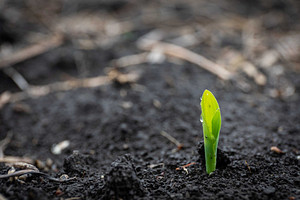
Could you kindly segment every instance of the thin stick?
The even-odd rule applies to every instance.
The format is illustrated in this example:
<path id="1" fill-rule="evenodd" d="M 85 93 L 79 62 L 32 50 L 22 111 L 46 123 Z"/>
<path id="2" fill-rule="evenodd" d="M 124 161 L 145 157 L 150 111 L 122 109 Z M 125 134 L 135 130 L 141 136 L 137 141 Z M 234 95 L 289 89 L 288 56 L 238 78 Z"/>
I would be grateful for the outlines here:
<path id="1" fill-rule="evenodd" d="M 66 200 L 72 200 L 83 199 L 80 197 L 73 197 L 65 199 Z"/>
<path id="2" fill-rule="evenodd" d="M 20 50 L 13 52 L 5 58 L 0 58 L 0 68 L 2 68 L 13 65 L 33 57 L 42 54 L 51 49 L 55 48 L 59 46 L 63 43 L 63 37 L 60 35 L 54 35 L 54 36 L 47 38 L 42 41 L 38 43 Z"/>
<path id="3" fill-rule="evenodd" d="M 161 131 L 160 134 L 176 145 L 179 151 L 183 146 L 183 144 L 182 144 L 176 139 L 172 136 L 166 132 L 165 131 Z"/>
<path id="4" fill-rule="evenodd" d="M 79 79 L 74 79 L 62 82 L 57 82 L 53 83 L 43 86 L 32 86 L 29 90 L 28 92 L 30 96 L 36 97 L 43 96 L 53 92 L 64 91 L 65 91 L 78 88 L 86 88 L 95 87 L 107 84 L 110 82 L 109 77 L 105 76 L 96 76 L 98 77 Z"/>
<path id="5" fill-rule="evenodd" d="M 283 154 L 286 153 L 282 151 L 282 150 L 275 146 L 273 146 L 269 149 L 272 151 L 279 154 Z"/>
<path id="6" fill-rule="evenodd" d="M 192 165 L 197 164 L 194 162 L 187 164 L 176 168 L 176 170 L 178 170 L 183 169 Z"/>
<path id="7" fill-rule="evenodd" d="M 224 80 L 229 80 L 233 78 L 234 74 L 223 67 L 200 55 L 180 46 L 168 43 L 157 41 L 146 39 L 140 39 L 142 40 L 138 43 L 138 47 L 144 50 L 150 51 L 154 49 L 158 49 L 163 53 L 167 55 L 179 58 L 188 61 L 197 65 L 216 75 L 220 78 Z"/>
<path id="8" fill-rule="evenodd" d="M 153 168 L 155 168 L 159 166 L 162 166 L 163 169 L 165 165 L 164 163 L 158 163 L 156 164 L 151 164 L 146 167 L 148 167 L 152 169 Z"/>
<path id="9" fill-rule="evenodd" d="M 8 68 L 4 68 L 3 71 L 6 75 L 10 77 L 21 90 L 26 90 L 29 86 L 29 84 L 23 76 L 16 70 L 12 67 L 6 67 Z"/>
<path id="10" fill-rule="evenodd" d="M 71 90 L 71 89 L 82 88 L 87 88 L 96 87 L 108 84 L 112 81 L 111 80 L 108 76 L 97 76 L 97 77 L 81 79 L 75 79 L 62 82 L 57 82 L 42 86 L 32 86 L 30 87 L 25 91 L 14 93 L 13 94 L 6 92 L 0 95 L 0 108 L 4 106 L 7 103 L 12 102 L 12 103 L 20 101 L 29 98 L 34 98 L 47 95 L 47 94 L 55 92 Z"/>
<path id="11" fill-rule="evenodd" d="M 63 91 L 67 91 L 72 89 L 83 88 L 91 88 L 106 85 L 112 82 L 113 81 L 112 77 L 108 76 L 98 76 L 96 77 L 80 79 L 74 79 L 66 81 L 61 82 L 57 82 L 46 85 L 40 86 L 31 86 L 25 91 L 14 93 L 12 94 L 8 92 L 5 92 L 0 95 L 0 109 L 7 103 L 12 103 L 20 101 L 29 98 L 35 98 L 47 95 L 47 94 L 57 92 Z M 129 73 L 127 74 L 120 74 L 119 79 L 120 82 L 127 81 L 135 81 L 139 78 L 139 74 L 135 73 Z"/>
<path id="12" fill-rule="evenodd" d="M 52 181 L 59 182 L 65 182 L 70 181 L 75 179 L 75 177 L 67 179 L 61 179 L 52 177 L 49 175 L 42 172 L 37 171 L 30 169 L 26 169 L 24 170 L 20 170 L 9 174 L 1 175 L 0 174 L 0 179 L 4 178 L 8 178 L 12 177 L 19 176 L 27 174 L 33 174 L 42 176 Z"/>
<path id="13" fill-rule="evenodd" d="M 2 158 L 0 158 L 0 164 L 1 162 L 4 163 L 11 163 L 13 164 L 18 162 L 22 162 L 27 163 L 34 164 L 34 160 L 30 158 L 26 157 L 20 157 L 10 156 L 6 156 Z"/>
<path id="14" fill-rule="evenodd" d="M 31 164 L 23 162 L 17 162 L 13 163 L 7 163 L 6 166 L 14 167 L 15 168 L 26 169 L 30 169 L 35 171 L 39 171 L 37 167 Z"/>
<path id="15" fill-rule="evenodd" d="M 136 65 L 141 64 L 147 62 L 147 57 L 149 53 L 147 52 L 143 52 L 143 53 L 131 55 L 126 56 L 113 60 L 111 63 L 117 67 L 123 68 L 124 67 Z"/>

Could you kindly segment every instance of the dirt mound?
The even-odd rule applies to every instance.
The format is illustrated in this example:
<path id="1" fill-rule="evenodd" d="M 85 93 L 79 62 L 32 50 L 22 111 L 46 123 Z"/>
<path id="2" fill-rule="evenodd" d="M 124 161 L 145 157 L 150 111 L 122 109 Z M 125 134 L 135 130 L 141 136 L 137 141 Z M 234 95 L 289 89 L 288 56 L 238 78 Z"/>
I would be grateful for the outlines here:
<path id="1" fill-rule="evenodd" d="M 129 154 L 125 154 L 127 155 L 122 156 L 117 159 L 111 164 L 111 168 L 109 172 L 105 176 L 105 183 L 104 187 L 101 191 L 102 195 L 104 193 L 103 199 L 125 199 L 123 200 L 135 199 L 138 197 L 144 196 L 145 192 L 142 186 L 141 180 L 137 177 L 134 165 L 132 161 L 132 156 Z"/>

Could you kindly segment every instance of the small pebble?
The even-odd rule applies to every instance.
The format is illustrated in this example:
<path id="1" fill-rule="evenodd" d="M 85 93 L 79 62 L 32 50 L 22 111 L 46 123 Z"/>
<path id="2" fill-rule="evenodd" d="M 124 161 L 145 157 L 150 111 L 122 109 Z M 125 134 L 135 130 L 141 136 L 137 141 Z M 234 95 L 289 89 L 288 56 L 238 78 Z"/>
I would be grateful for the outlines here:
<path id="1" fill-rule="evenodd" d="M 125 143 L 124 145 L 123 143 L 123 149 L 126 150 L 129 148 L 129 145 Z"/>
<path id="2" fill-rule="evenodd" d="M 161 102 L 159 100 L 155 99 L 153 100 L 153 104 L 156 108 L 160 109 L 161 107 Z"/>
<path id="3" fill-rule="evenodd" d="M 274 187 L 270 186 L 266 188 L 262 191 L 266 194 L 269 195 L 275 193 L 276 189 Z"/>
<path id="4" fill-rule="evenodd" d="M 53 164 L 53 160 L 49 158 L 48 159 L 47 157 L 46 162 L 47 167 L 51 168 Z"/>
<path id="5" fill-rule="evenodd" d="M 20 176 L 19 175 L 18 180 L 26 181 L 27 177 L 28 179 L 29 174 L 25 174 Z"/>
<path id="6" fill-rule="evenodd" d="M 131 102 L 122 102 L 121 105 L 122 108 L 127 109 L 131 108 L 133 105 L 133 103 Z"/>
<path id="7" fill-rule="evenodd" d="M 11 167 L 8 172 L 7 174 L 10 174 L 15 172 L 16 171 L 14 167 Z M 15 177 L 10 177 L 9 180 L 11 182 L 15 180 Z"/>
<path id="8" fill-rule="evenodd" d="M 46 167 L 44 162 L 43 162 L 40 160 L 36 160 L 36 166 L 40 169 L 44 169 Z"/>
<path id="9" fill-rule="evenodd" d="M 95 155 L 96 151 L 95 150 L 91 150 L 88 152 L 92 155 Z"/>
<path id="10" fill-rule="evenodd" d="M 60 180 L 65 180 L 69 179 L 69 176 L 66 174 L 64 174 L 60 176 Z"/>
<path id="11" fill-rule="evenodd" d="M 57 155 L 61 154 L 63 150 L 69 147 L 70 143 L 70 142 L 69 140 L 65 140 L 57 144 L 52 147 L 51 152 L 56 155 Z"/>
<path id="12" fill-rule="evenodd" d="M 12 167 L 8 170 L 8 174 L 14 173 L 16 171 L 14 167 Z"/>

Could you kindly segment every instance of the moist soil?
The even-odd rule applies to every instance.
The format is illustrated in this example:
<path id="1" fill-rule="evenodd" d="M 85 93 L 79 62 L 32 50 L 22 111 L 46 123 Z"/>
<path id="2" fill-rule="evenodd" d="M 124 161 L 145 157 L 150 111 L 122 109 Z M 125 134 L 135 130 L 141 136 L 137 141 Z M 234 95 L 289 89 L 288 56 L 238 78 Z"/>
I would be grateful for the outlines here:
<path id="1" fill-rule="evenodd" d="M 139 72 L 140 78 L 133 83 L 123 83 L 115 82 L 94 88 L 83 88 L 60 92 L 56 92 L 37 98 L 29 98 L 18 102 L 6 104 L 0 111 L 0 140 L 4 139 L 8 133 L 12 133 L 12 139 L 3 152 L 7 156 L 28 157 L 38 161 L 40 165 L 36 164 L 41 171 L 57 178 L 65 174 L 74 179 L 64 182 L 57 182 L 35 174 L 30 175 L 24 180 L 0 179 L 0 194 L 9 199 L 228 199 L 300 199 L 299 137 L 300 127 L 299 91 L 300 87 L 300 74 L 287 67 L 283 76 L 295 86 L 295 94 L 287 98 L 277 98 L 267 95 L 270 82 L 265 86 L 259 86 L 249 79 L 250 90 L 244 91 L 234 82 L 222 81 L 210 73 L 188 62 L 164 62 L 160 64 L 142 64 L 121 70 Z M 29 83 L 39 85 L 56 82 L 67 74 L 77 77 L 81 75 L 74 66 L 73 53 L 77 51 L 69 43 L 39 56 L 15 65 Z M 222 126 L 220 134 L 217 167 L 216 171 L 210 175 L 205 173 L 202 126 L 199 120 L 201 112 L 200 105 L 200 97 L 205 89 L 212 91 L 217 99 L 221 108 Z M 128 55 L 137 51 L 131 39 L 120 42 L 117 48 L 87 50 L 83 51 L 90 62 L 87 77 L 94 75 L 103 75 L 110 60 L 124 54 L 125 49 Z M 1 91 L 18 91 L 17 86 L 1 72 Z M 71 144 L 58 155 L 52 154 L 51 147 L 67 139 Z M 182 145 L 181 149 L 161 134 L 162 130 L 176 138 Z M 10 167 L 0 163 L 0 175 L 7 174 Z M 134 33 L 135 40 L 148 31 L 143 29 Z M 278 153 L 270 150 L 274 145 L 284 152 Z M 191 166 L 180 167 L 187 164 Z"/>

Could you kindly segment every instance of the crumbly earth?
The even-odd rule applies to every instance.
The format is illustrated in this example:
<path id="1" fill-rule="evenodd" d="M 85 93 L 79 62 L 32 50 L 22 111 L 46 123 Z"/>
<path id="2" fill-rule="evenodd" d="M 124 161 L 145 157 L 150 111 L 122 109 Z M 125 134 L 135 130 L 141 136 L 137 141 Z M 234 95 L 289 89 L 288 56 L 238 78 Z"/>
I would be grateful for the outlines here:
<path id="1" fill-rule="evenodd" d="M 21 113 L 14 110 L 14 104 L 7 105 L 1 111 L 1 135 L 9 131 L 13 132 L 13 140 L 5 151 L 6 155 L 25 156 L 39 159 L 43 161 L 50 157 L 57 164 L 58 172 L 51 172 L 55 177 L 64 174 L 78 178 L 74 181 L 63 183 L 50 182 L 40 177 L 34 177 L 24 183 L 12 182 L 6 179 L 0 180 L 1 186 L 0 193 L 11 199 L 47 199 L 79 197 L 85 199 L 185 199 L 189 198 L 214 199 L 286 199 L 292 196 L 299 197 L 299 162 L 296 151 L 299 144 L 299 119 L 300 113 L 298 107 L 299 98 L 280 100 L 265 97 L 255 90 L 250 93 L 243 93 L 234 86 L 224 85 L 212 75 L 200 69 L 187 65 L 179 66 L 171 64 L 163 65 L 141 66 L 144 72 L 138 84 L 145 86 L 143 92 L 126 86 L 110 85 L 93 89 L 80 89 L 62 93 L 52 94 L 36 99 L 30 99 L 22 102 L 30 107 L 31 113 Z M 221 150 L 230 161 L 221 166 L 210 176 L 205 173 L 203 163 L 203 155 L 199 154 L 197 143 L 203 139 L 200 121 L 199 96 L 206 87 L 213 91 L 221 106 L 223 122 L 219 144 Z M 51 146 L 67 139 L 72 143 L 61 155 L 52 155 Z M 169 133 L 184 145 L 183 149 L 175 152 L 176 146 L 160 134 L 162 130 Z M 284 151 L 284 154 L 278 154 L 270 151 L 270 146 L 276 146 Z M 197 162 L 185 171 L 176 168 L 192 162 Z M 125 108 L 121 106 L 123 102 L 131 102 L 133 107 Z M 7 173 L 8 168 L 1 164 L 1 174 Z M 160 109 L 153 105 L 154 99 L 161 102 Z M 165 77 L 171 77 L 175 84 L 170 86 Z M 122 97 L 120 91 L 126 91 L 127 95 Z M 58 188 L 62 192 L 57 194 Z"/>
<path id="2" fill-rule="evenodd" d="M 94 88 L 83 88 L 60 92 L 56 92 L 37 98 L 29 98 L 19 102 L 6 104 L 0 111 L 0 140 L 4 139 L 8 132 L 12 133 L 12 139 L 4 151 L 5 156 L 29 157 L 46 163 L 50 158 L 53 162 L 52 168 L 46 170 L 42 166 L 40 170 L 56 178 L 64 174 L 77 178 L 66 182 L 55 182 L 36 175 L 29 176 L 25 181 L 18 180 L 0 179 L 0 194 L 9 199 L 176 199 L 300 199 L 300 163 L 299 159 L 300 129 L 300 73 L 286 66 L 283 78 L 295 86 L 295 93 L 287 98 L 271 97 L 268 92 L 273 85 L 269 82 L 264 86 L 258 86 L 251 80 L 247 80 L 252 88 L 246 91 L 241 89 L 236 82 L 222 81 L 210 73 L 190 63 L 177 61 L 158 64 L 143 64 L 128 67 L 124 72 L 139 72 L 140 78 L 133 84 L 112 83 Z M 49 52 L 21 63 L 15 66 L 31 84 L 47 84 L 59 80 L 67 74 L 80 78 L 75 65 L 73 53 L 79 51 L 66 44 Z M 220 133 L 217 170 L 211 175 L 206 175 L 204 163 L 202 127 L 199 120 L 200 112 L 200 97 L 205 89 L 212 91 L 221 106 L 222 126 Z M 86 50 L 84 52 L 90 62 L 90 67 L 87 76 L 104 75 L 105 69 L 112 58 L 119 57 L 126 51 L 130 55 L 136 51 L 131 39 L 122 41 L 118 48 Z M 17 87 L 1 72 L 1 90 L 18 91 Z M 53 145 L 65 140 L 70 141 L 70 145 L 56 156 L 51 151 Z M 184 146 L 180 149 L 165 137 L 161 135 L 162 130 L 176 138 Z M 7 174 L 9 167 L 0 162 L 0 175 Z M 284 152 L 277 153 L 269 149 L 274 145 Z M 134 33 L 136 38 L 145 33 L 145 29 Z M 266 77 L 270 80 L 269 72 L 265 70 Z M 195 163 L 185 168 L 179 168 L 190 163 Z M 213 55 L 213 51 L 208 50 L 207 55 Z"/>

